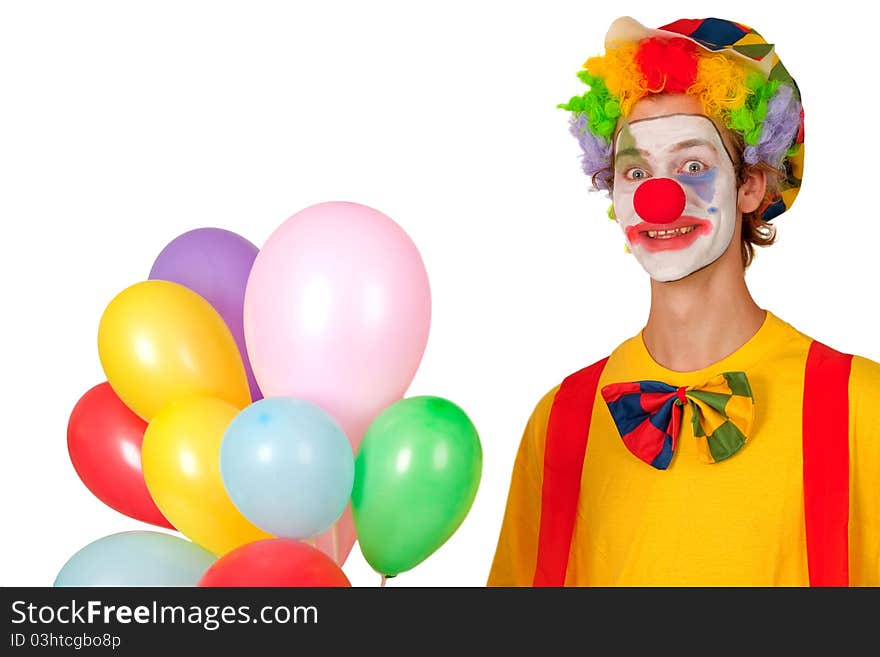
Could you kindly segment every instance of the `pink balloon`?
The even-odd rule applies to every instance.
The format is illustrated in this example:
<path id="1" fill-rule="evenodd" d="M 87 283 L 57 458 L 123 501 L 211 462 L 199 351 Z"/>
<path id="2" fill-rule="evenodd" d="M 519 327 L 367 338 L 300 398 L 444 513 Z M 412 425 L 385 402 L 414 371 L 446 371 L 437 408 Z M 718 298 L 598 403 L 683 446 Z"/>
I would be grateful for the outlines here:
<path id="1" fill-rule="evenodd" d="M 356 532 L 354 526 L 351 505 L 348 504 L 342 515 L 331 528 L 315 537 L 304 541 L 316 547 L 334 560 L 340 567 L 344 564 L 351 551 L 356 540 Z"/>
<path id="2" fill-rule="evenodd" d="M 245 292 L 244 327 L 247 350 L 257 383 L 265 396 L 295 396 L 318 404 L 335 417 L 356 449 L 367 426 L 382 409 L 402 398 L 416 373 L 427 343 L 431 312 L 430 282 L 418 249 L 403 229 L 385 214 L 367 206 L 349 202 L 326 202 L 305 208 L 288 219 L 271 235 L 254 262 Z"/>

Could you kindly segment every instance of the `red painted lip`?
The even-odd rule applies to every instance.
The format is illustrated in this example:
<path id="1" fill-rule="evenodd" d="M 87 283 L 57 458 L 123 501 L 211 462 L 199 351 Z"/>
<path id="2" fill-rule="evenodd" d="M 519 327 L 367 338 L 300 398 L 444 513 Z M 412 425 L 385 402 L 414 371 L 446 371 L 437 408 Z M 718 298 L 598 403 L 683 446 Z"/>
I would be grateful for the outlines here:
<path id="1" fill-rule="evenodd" d="M 684 215 L 674 221 L 667 224 L 659 224 L 642 222 L 626 228 L 626 234 L 631 246 L 641 246 L 647 251 L 657 251 L 681 249 L 689 246 L 701 235 L 709 234 L 712 229 L 712 221 L 688 215 Z M 651 238 L 646 235 L 648 230 L 668 230 L 693 225 L 695 229 L 684 235 L 662 239 Z"/>

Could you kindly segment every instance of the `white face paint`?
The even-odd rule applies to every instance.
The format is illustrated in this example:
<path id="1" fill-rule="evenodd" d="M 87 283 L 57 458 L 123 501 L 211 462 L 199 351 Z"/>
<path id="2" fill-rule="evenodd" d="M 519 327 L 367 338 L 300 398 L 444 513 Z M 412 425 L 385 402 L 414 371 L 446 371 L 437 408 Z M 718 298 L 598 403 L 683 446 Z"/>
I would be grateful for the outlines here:
<path id="1" fill-rule="evenodd" d="M 734 234 L 737 206 L 737 184 L 734 165 L 713 122 L 704 115 L 674 114 L 624 123 L 616 139 L 613 196 L 614 213 L 624 233 L 627 244 L 635 257 L 652 278 L 658 281 L 678 280 L 713 262 L 726 251 Z"/>

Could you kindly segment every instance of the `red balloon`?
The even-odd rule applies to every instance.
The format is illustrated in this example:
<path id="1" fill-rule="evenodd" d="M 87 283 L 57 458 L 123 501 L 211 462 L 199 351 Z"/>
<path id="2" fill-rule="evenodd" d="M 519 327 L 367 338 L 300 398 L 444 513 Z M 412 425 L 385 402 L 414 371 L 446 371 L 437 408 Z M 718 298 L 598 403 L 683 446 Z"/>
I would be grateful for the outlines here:
<path id="1" fill-rule="evenodd" d="M 132 518 L 170 529 L 175 529 L 160 512 L 147 489 L 141 465 L 141 445 L 147 424 L 124 404 L 106 381 L 92 388 L 78 401 L 70 416 L 67 433 L 69 454 L 77 474 L 93 494 L 110 507 Z"/>
<path id="2" fill-rule="evenodd" d="M 351 587 L 348 578 L 332 559 L 321 551 L 303 542 L 291 539 L 278 538 L 262 540 L 242 545 L 218 559 L 206 572 L 198 585 L 204 587 Z"/>

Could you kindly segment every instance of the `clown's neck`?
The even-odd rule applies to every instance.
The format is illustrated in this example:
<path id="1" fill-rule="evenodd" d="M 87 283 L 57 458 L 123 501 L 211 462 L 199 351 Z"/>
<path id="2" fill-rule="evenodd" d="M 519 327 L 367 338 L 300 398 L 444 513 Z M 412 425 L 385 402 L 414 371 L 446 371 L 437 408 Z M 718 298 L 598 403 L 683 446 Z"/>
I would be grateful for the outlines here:
<path id="1" fill-rule="evenodd" d="M 754 301 L 746 285 L 738 250 L 729 249 L 724 255 L 710 265 L 678 281 L 666 282 L 651 281 L 651 309 L 642 336 L 649 353 L 656 362 L 667 369 L 686 372 L 705 368 L 733 353 L 756 334 L 767 314 Z"/>

